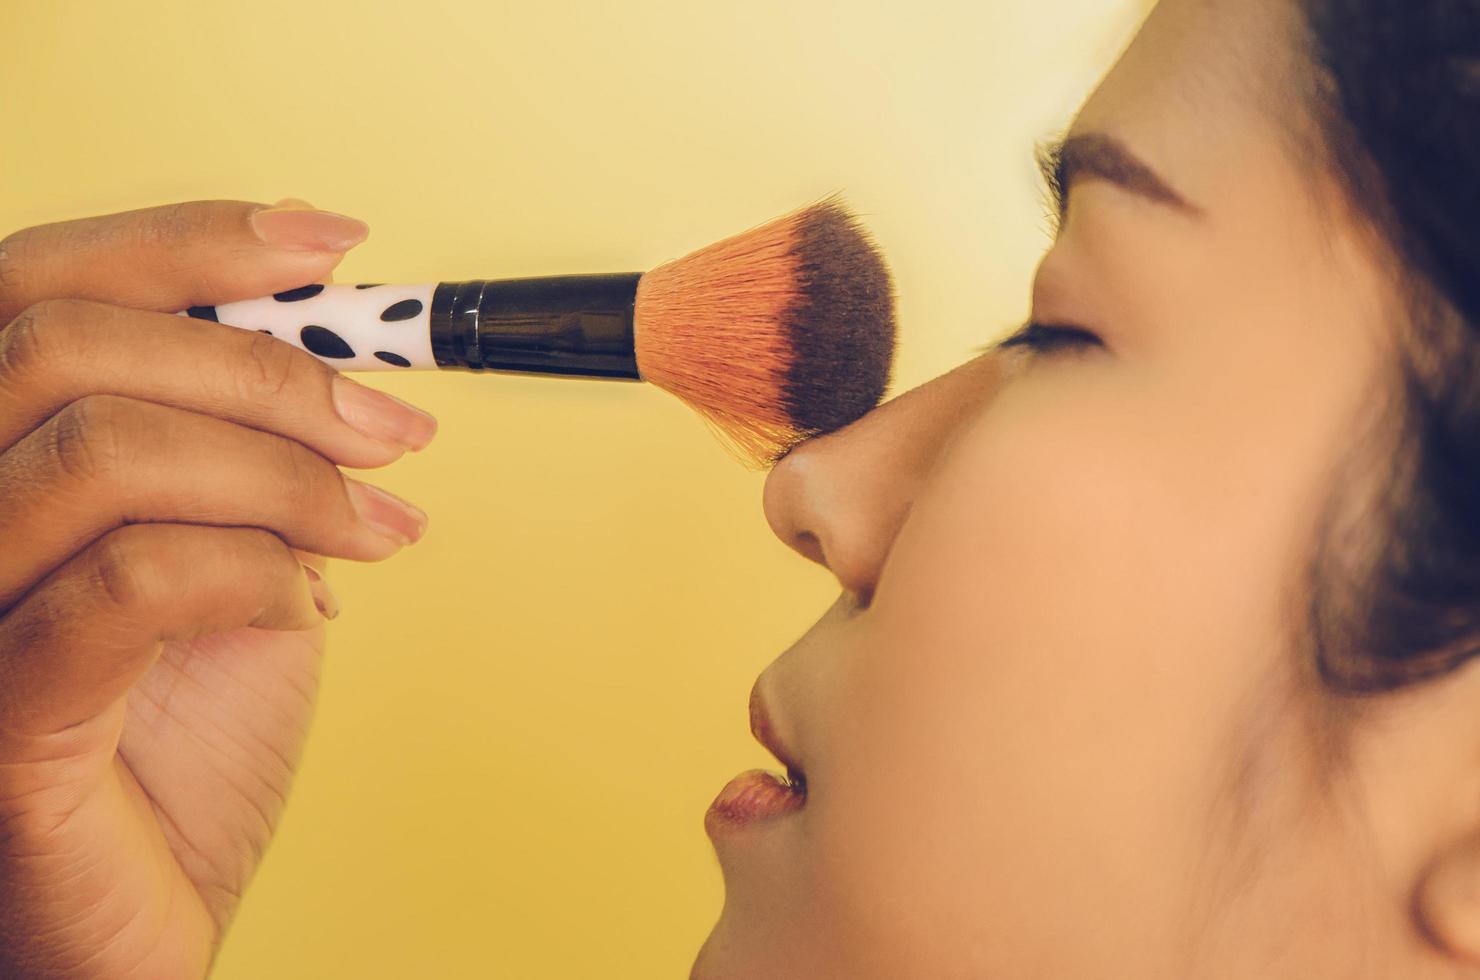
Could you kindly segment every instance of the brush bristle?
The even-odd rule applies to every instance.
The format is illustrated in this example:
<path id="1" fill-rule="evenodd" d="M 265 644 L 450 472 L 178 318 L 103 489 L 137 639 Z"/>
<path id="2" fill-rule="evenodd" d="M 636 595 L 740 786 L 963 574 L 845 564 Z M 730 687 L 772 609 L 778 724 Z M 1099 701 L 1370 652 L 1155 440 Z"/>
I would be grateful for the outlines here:
<path id="1" fill-rule="evenodd" d="M 772 465 L 802 440 L 843 427 L 876 407 L 887 388 L 895 347 L 894 297 L 890 276 L 879 252 L 835 194 L 828 198 L 648 271 L 640 280 L 635 301 L 636 358 L 641 377 L 686 401 L 709 423 L 731 451 L 753 467 Z"/>

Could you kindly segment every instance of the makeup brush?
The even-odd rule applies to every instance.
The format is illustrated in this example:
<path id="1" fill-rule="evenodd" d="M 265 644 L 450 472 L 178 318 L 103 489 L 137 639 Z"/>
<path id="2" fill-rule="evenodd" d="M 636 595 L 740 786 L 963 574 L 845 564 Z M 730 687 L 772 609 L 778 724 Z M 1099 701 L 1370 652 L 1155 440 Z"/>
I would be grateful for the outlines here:
<path id="1" fill-rule="evenodd" d="M 740 460 L 758 468 L 774 463 L 805 438 L 839 429 L 876 407 L 888 384 L 895 344 L 893 287 L 881 254 L 836 194 L 643 273 L 574 275 L 409 285 L 308 285 L 266 297 L 184 311 L 184 315 L 266 333 L 301 348 L 343 371 L 453 369 L 649 381 L 692 406 Z"/>

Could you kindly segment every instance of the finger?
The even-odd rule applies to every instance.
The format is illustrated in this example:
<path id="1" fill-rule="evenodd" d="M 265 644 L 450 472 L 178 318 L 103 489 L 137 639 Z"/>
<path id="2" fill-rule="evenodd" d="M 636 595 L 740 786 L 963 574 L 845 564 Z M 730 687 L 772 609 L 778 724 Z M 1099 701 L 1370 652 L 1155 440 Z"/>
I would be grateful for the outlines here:
<path id="1" fill-rule="evenodd" d="M 316 210 L 313 205 L 306 201 L 294 198 L 284 198 L 274 203 L 274 208 L 287 208 Z M 332 268 L 326 271 L 320 279 L 315 281 L 331 284 L 335 281 L 334 271 Z"/>
<path id="2" fill-rule="evenodd" d="M 247 626 L 278 630 L 305 630 L 321 622 L 300 563 L 276 535 L 256 528 L 218 528 L 159 524 L 130 526 L 110 532 L 45 579 L 0 622 L 0 713 L 8 732 L 27 735 L 51 734 L 95 716 L 122 697 L 155 660 L 162 640 L 191 640 L 204 634 Z"/>
<path id="3" fill-rule="evenodd" d="M 179 523 L 269 528 L 290 546 L 362 561 L 382 560 L 422 536 L 426 516 L 381 490 L 343 475 L 332 463 L 293 440 L 184 410 L 111 395 L 93 395 L 71 403 L 0 457 L 0 541 L 7 543 L 0 557 L 0 610 L 14 602 L 39 578 L 112 528 L 141 523 Z"/>
<path id="4" fill-rule="evenodd" d="M 196 201 L 55 223 L 21 230 L 0 241 L 0 322 L 8 321 L 29 305 L 48 298 L 81 298 L 170 313 L 196 305 L 217 304 L 267 295 L 324 279 L 348 250 L 368 236 L 368 227 L 354 218 L 292 205 L 279 208 L 245 201 Z"/>
<path id="5" fill-rule="evenodd" d="M 286 208 L 316 210 L 315 206 L 306 200 L 295 198 L 283 198 L 274 203 L 273 208 Z M 332 268 L 319 281 L 327 284 L 335 282 Z"/>
<path id="6" fill-rule="evenodd" d="M 422 449 L 436 432 L 436 419 L 406 403 L 349 379 L 306 352 L 267 335 L 202 320 L 127 309 L 79 300 L 53 300 L 35 305 L 0 331 L 0 450 L 12 444 L 70 402 L 94 393 L 116 394 L 208 414 L 295 439 L 343 466 L 378 467 L 398 458 L 406 448 Z"/>

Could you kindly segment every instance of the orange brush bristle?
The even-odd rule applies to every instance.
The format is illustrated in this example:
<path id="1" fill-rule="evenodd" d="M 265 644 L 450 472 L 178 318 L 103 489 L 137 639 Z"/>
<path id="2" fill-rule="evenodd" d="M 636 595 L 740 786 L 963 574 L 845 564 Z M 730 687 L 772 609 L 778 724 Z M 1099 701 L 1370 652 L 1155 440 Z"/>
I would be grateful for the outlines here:
<path id="1" fill-rule="evenodd" d="M 671 392 L 694 408 L 742 461 L 757 467 L 771 465 L 804 439 L 841 428 L 876 407 L 888 385 L 895 347 L 894 296 L 889 274 L 879 251 L 835 195 L 653 269 L 640 277 L 635 298 L 635 352 L 641 378 Z"/>

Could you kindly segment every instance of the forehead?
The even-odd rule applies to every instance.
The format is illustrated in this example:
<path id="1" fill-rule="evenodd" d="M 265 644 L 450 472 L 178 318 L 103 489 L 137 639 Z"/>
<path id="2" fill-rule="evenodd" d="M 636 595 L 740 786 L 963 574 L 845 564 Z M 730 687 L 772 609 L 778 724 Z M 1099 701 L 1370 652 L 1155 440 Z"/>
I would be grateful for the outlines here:
<path id="1" fill-rule="evenodd" d="M 1313 73 L 1301 61 L 1296 0 L 1162 0 L 1080 111 L 1067 135 L 1104 133 L 1118 140 L 1205 217 L 1194 223 L 1099 180 L 1076 185 L 1062 233 L 1041 264 L 1034 285 L 1034 308 L 1070 321 L 1076 317 L 1113 324 L 1123 340 L 1133 337 L 1189 352 L 1208 337 L 1245 346 L 1300 331 L 1310 342 L 1350 340 L 1357 325 L 1378 333 L 1385 320 L 1362 311 L 1377 309 L 1384 298 L 1373 272 L 1386 267 L 1334 181 L 1300 146 L 1309 132 L 1303 111 Z"/>
<path id="2" fill-rule="evenodd" d="M 1286 127 L 1294 123 L 1295 57 L 1298 19 L 1291 0 L 1160 0 L 1136 36 L 1081 109 L 1069 133 L 1104 132 L 1118 137 L 1189 201 L 1213 213 L 1237 184 L 1294 175 L 1294 165 L 1281 150 Z M 1283 110 L 1291 112 L 1290 121 L 1276 115 Z"/>

